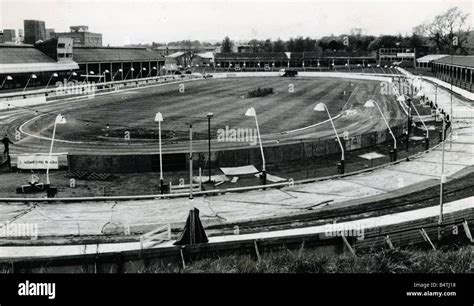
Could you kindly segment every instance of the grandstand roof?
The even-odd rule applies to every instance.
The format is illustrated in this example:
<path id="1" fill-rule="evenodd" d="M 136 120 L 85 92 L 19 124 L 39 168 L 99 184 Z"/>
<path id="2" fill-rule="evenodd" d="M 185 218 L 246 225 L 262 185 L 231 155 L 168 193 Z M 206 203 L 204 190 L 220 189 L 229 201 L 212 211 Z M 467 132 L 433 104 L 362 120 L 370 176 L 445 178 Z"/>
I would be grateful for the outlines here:
<path id="1" fill-rule="evenodd" d="M 281 60 L 285 61 L 289 59 L 292 60 L 304 60 L 330 58 L 374 58 L 375 56 L 369 53 L 353 52 L 318 52 L 312 51 L 310 52 L 292 52 L 270 53 L 217 53 L 215 57 L 216 60 L 261 60 L 265 61 Z"/>
<path id="2" fill-rule="evenodd" d="M 474 56 L 449 56 L 449 55 L 434 61 L 435 63 L 439 63 L 456 66 L 474 68 Z"/>
<path id="3" fill-rule="evenodd" d="M 169 55 L 168 55 L 165 57 L 172 58 L 177 58 L 182 56 L 185 55 L 185 52 L 177 52 L 173 53 Z"/>
<path id="4" fill-rule="evenodd" d="M 0 64 L 17 64 L 32 63 L 36 63 L 57 62 L 34 47 L 30 45 L 0 45 Z"/>
<path id="5" fill-rule="evenodd" d="M 254 60 L 261 60 L 265 61 L 280 60 L 288 60 L 288 59 L 287 55 L 283 52 L 279 53 L 217 53 L 215 57 L 216 60 L 236 60 L 234 59 L 243 60 L 247 59 Z"/>
<path id="6" fill-rule="evenodd" d="M 37 49 L 30 45 L 0 45 L 0 74 L 5 74 L 26 73 L 35 72 L 58 71 L 78 69 L 77 63 L 73 62 L 57 62 Z"/>
<path id="7" fill-rule="evenodd" d="M 204 53 L 199 53 L 195 55 L 202 58 L 213 59 L 214 57 L 214 53 L 212 52 L 202 52 Z"/>
<path id="8" fill-rule="evenodd" d="M 78 63 L 110 62 L 121 62 L 144 61 L 163 61 L 164 57 L 157 52 L 144 48 L 133 48 L 111 47 L 74 47 L 73 54 L 74 61 Z"/>
<path id="9" fill-rule="evenodd" d="M 416 60 L 419 63 L 429 63 L 435 60 L 437 60 L 447 56 L 446 54 L 432 54 L 428 55 L 421 57 Z"/>

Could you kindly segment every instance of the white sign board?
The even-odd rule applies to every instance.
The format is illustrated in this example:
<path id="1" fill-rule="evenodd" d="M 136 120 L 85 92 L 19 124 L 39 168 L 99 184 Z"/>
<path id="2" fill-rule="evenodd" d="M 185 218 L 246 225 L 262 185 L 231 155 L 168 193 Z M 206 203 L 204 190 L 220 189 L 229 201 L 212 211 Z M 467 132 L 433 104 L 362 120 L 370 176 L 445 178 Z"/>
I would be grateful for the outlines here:
<path id="1" fill-rule="evenodd" d="M 415 57 L 415 53 L 397 53 L 397 57 Z"/>
<path id="2" fill-rule="evenodd" d="M 20 169 L 24 169 L 28 170 L 35 169 L 33 170 L 40 169 L 47 169 L 48 160 L 49 156 L 47 155 L 19 155 L 17 159 L 17 168 Z M 59 169 L 58 156 L 51 156 L 50 169 Z"/>

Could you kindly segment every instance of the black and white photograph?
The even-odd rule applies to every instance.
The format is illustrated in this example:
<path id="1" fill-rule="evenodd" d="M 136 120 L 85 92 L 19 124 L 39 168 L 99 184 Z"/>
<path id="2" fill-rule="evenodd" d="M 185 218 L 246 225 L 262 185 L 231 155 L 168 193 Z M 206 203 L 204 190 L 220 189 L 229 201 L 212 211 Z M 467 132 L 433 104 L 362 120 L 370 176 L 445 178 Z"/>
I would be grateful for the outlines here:
<path id="1" fill-rule="evenodd" d="M 377 291 L 385 298 L 421 305 L 474 305 L 474 257 L 474 2 L 470 0 L 378 0 L 254 0 L 0 0 L 0 306 L 38 302 L 68 304 L 77 285 L 92 291 L 114 279 L 113 295 L 116 299 L 144 283 L 153 284 L 155 293 L 168 291 L 156 282 L 174 279 L 174 288 L 189 279 L 207 287 L 206 294 L 220 291 L 207 284 L 224 277 L 253 288 L 273 279 L 279 285 L 265 294 L 293 294 L 282 283 L 298 288 L 299 281 L 322 296 L 344 297 L 346 289 L 359 292 L 346 295 L 369 302 Z M 220 282 L 231 290 L 240 285 Z"/>

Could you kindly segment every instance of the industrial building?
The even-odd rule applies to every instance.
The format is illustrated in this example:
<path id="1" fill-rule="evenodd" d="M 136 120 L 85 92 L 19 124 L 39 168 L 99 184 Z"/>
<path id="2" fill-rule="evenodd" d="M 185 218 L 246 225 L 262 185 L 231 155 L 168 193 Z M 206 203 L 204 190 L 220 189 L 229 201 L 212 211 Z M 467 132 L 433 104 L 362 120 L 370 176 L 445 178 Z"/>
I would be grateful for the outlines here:
<path id="1" fill-rule="evenodd" d="M 3 43 L 14 43 L 16 40 L 16 33 L 15 29 L 4 29 L 3 32 Z"/>
<path id="2" fill-rule="evenodd" d="M 40 40 L 42 41 L 46 40 L 46 32 L 45 23 L 44 21 L 34 20 L 24 20 L 24 36 L 25 34 L 24 40 L 25 44 L 34 44 Z"/>
<path id="3" fill-rule="evenodd" d="M 94 33 L 90 32 L 88 26 L 84 25 L 77 26 L 70 26 L 70 32 L 63 32 L 51 34 L 57 37 L 67 37 L 72 38 L 75 47 L 87 46 L 94 47 L 102 47 L 102 34 L 98 33 Z"/>

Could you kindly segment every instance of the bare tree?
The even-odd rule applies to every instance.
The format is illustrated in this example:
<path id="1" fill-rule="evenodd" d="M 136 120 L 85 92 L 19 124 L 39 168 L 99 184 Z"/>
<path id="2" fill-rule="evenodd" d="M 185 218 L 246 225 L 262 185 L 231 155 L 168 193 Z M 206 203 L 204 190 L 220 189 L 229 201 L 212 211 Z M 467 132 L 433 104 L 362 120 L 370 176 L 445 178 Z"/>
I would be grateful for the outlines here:
<path id="1" fill-rule="evenodd" d="M 201 52 L 201 45 L 199 41 L 195 41 L 185 40 L 183 43 L 184 48 L 190 63 L 198 53 Z"/>
<path id="2" fill-rule="evenodd" d="M 451 53 L 451 49 L 455 53 L 467 54 L 467 42 L 470 26 L 467 22 L 470 14 L 462 12 L 458 7 L 453 7 L 444 13 L 435 17 L 433 21 L 422 24 L 414 28 L 413 31 L 416 35 L 423 34 L 428 35 L 430 39 L 435 45 L 438 51 L 442 53 Z M 452 43 L 457 40 L 457 45 Z"/>

